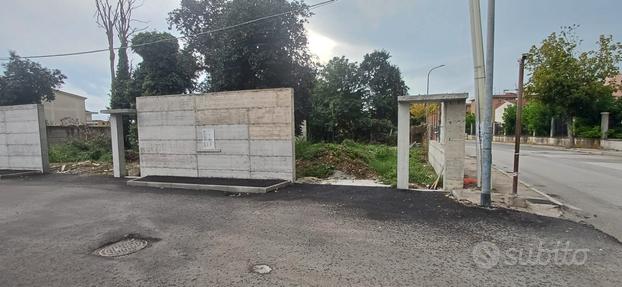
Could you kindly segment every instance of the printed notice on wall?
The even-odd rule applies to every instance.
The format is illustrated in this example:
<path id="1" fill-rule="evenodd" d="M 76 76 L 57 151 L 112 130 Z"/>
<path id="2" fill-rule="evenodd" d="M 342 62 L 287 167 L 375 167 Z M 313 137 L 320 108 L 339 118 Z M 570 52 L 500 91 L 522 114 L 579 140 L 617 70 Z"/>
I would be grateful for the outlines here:
<path id="1" fill-rule="evenodd" d="M 215 136 L 214 129 L 210 128 L 203 128 L 202 131 L 202 138 L 201 149 L 205 151 L 215 150 L 216 149 L 215 144 Z"/>

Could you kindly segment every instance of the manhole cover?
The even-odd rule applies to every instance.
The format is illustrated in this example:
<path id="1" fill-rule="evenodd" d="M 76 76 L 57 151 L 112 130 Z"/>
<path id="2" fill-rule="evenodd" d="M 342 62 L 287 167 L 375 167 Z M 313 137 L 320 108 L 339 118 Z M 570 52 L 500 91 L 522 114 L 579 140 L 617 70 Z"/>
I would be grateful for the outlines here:
<path id="1" fill-rule="evenodd" d="M 134 238 L 127 238 L 105 246 L 97 250 L 96 253 L 97 255 L 105 257 L 115 257 L 122 256 L 134 253 L 143 249 L 148 246 L 149 242 L 147 240 Z"/>

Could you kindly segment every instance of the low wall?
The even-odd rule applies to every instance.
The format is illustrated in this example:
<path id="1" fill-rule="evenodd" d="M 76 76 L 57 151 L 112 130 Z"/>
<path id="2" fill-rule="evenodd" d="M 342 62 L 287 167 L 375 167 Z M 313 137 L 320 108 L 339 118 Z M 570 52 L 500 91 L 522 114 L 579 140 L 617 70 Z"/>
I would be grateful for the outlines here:
<path id="1" fill-rule="evenodd" d="M 601 140 L 600 144 L 603 149 L 611 150 L 622 151 L 622 140 Z"/>
<path id="2" fill-rule="evenodd" d="M 48 158 L 47 141 L 45 129 L 45 119 L 42 105 L 30 104 L 32 105 L 0 106 L 0 169 L 21 170 L 37 170 L 43 172 L 47 172 L 48 168 Z"/>
<path id="3" fill-rule="evenodd" d="M 438 142 L 434 140 L 430 140 L 429 143 L 428 156 L 428 160 L 430 164 L 434 169 L 437 174 L 441 174 L 442 173 L 445 160 L 444 155 L 444 151 L 442 145 Z"/>
<path id="4" fill-rule="evenodd" d="M 544 145 L 561 146 L 567 146 L 569 142 L 569 138 L 556 138 L 542 137 L 524 136 L 520 138 L 522 144 Z M 578 148 L 591 148 L 596 149 L 601 148 L 601 140 L 599 139 L 575 138 L 574 146 Z M 493 136 L 493 142 L 514 143 L 516 139 L 512 136 Z M 467 138 L 471 140 L 475 140 L 475 135 L 468 135 Z"/>
<path id="5" fill-rule="evenodd" d="M 110 127 L 95 127 L 73 126 L 47 126 L 47 139 L 49 145 L 62 144 L 72 139 L 84 139 L 93 136 L 103 135 L 110 138 Z"/>
<path id="6" fill-rule="evenodd" d="M 137 98 L 137 110 L 141 176 L 157 175 L 166 176 L 211 177 L 295 180 L 293 89 L 270 89 L 213 93 L 197 95 L 182 95 L 141 97 Z"/>

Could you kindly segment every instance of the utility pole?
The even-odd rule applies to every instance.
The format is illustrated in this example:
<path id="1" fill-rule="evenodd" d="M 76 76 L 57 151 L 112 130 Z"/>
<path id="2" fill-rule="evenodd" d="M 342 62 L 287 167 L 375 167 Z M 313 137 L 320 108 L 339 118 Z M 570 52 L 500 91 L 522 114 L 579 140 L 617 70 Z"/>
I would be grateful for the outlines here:
<path id="1" fill-rule="evenodd" d="M 487 207 L 491 206 L 492 174 L 492 109 L 493 87 L 494 46 L 495 18 L 495 0 L 488 0 L 487 25 L 487 40 L 486 63 L 486 76 L 485 80 L 486 84 L 486 92 L 482 102 L 482 124 L 483 128 L 482 135 L 482 148 L 481 155 L 482 161 L 481 206 Z"/>
<path id="2" fill-rule="evenodd" d="M 478 156 L 477 161 L 478 180 L 481 187 L 482 185 L 482 199 L 490 198 L 490 192 L 485 197 L 483 186 L 482 150 L 482 141 L 483 139 L 481 133 L 484 127 L 482 118 L 483 114 L 482 110 L 485 106 L 483 102 L 485 97 L 485 72 L 482 28 L 481 21 L 480 0 L 470 0 L 469 4 L 470 12 L 471 35 L 472 41 L 473 58 L 474 68 L 474 86 L 477 124 L 476 129 L 476 152 Z M 490 201 L 482 201 L 482 205 L 486 206 L 485 203 Z"/>
<path id="3" fill-rule="evenodd" d="M 519 61 L 519 68 L 518 91 L 516 109 L 515 132 L 515 150 L 514 154 L 513 177 L 513 182 L 512 191 L 513 195 L 517 195 L 518 184 L 519 166 L 520 146 L 522 127 L 521 116 L 522 118 L 522 102 L 524 90 L 524 69 L 525 61 L 528 55 L 523 53 Z"/>

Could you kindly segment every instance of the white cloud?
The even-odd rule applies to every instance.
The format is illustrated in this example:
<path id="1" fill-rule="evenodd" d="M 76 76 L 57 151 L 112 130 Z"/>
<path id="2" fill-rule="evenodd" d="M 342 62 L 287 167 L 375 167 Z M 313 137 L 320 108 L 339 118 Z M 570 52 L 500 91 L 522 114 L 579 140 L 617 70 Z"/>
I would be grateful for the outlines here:
<path id="1" fill-rule="evenodd" d="M 337 41 L 325 36 L 310 29 L 307 29 L 308 35 L 309 48 L 311 52 L 318 57 L 321 63 L 325 63 L 335 56 L 334 49 L 339 45 Z"/>

